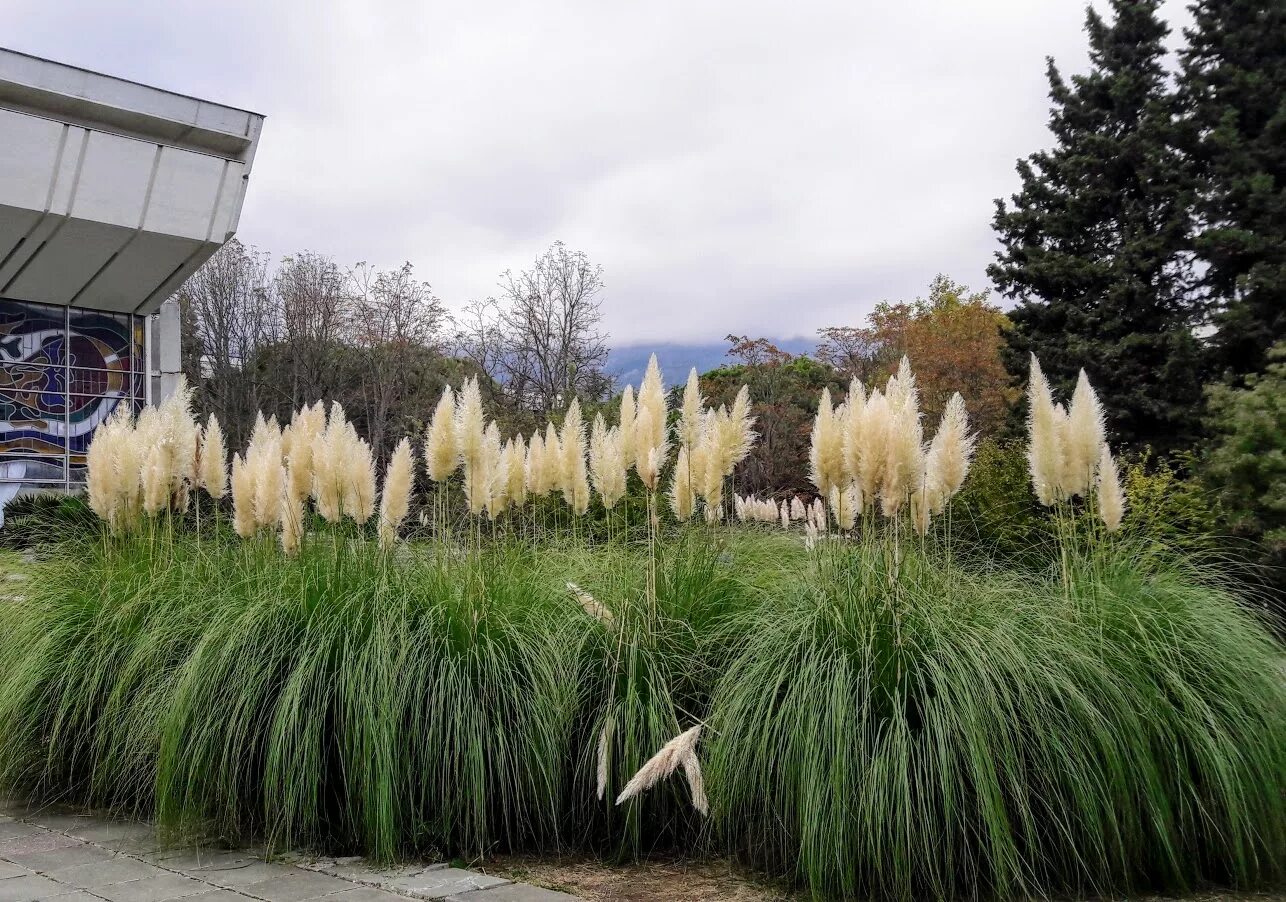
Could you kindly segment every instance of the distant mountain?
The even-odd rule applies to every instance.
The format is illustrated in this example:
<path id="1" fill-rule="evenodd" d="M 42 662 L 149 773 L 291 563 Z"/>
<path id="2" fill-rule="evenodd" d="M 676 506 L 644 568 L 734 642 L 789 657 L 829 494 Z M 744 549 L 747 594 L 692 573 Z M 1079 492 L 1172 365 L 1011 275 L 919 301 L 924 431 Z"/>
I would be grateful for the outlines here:
<path id="1" fill-rule="evenodd" d="M 667 385 L 673 385 L 685 381 L 689 370 L 695 366 L 700 374 L 732 362 L 727 356 L 728 342 L 714 343 L 645 343 L 614 347 L 609 354 L 607 372 L 615 377 L 619 386 L 629 383 L 637 385 L 641 382 L 651 354 L 655 353 Z M 781 349 L 795 355 L 810 354 L 815 350 L 817 340 L 809 338 L 769 339 Z"/>

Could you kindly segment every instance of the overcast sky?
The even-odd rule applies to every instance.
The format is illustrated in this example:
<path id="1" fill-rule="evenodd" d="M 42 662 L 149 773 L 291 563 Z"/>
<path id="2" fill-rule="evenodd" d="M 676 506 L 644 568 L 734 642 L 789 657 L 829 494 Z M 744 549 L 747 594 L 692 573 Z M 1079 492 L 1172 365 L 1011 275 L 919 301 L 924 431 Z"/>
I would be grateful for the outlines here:
<path id="1" fill-rule="evenodd" d="M 605 267 L 605 323 L 615 342 L 720 340 L 728 331 L 793 338 L 829 324 L 857 324 L 877 300 L 915 297 L 938 271 L 980 288 L 996 245 L 990 226 L 993 198 L 1015 191 L 1014 159 L 1048 143 L 1044 57 L 1052 54 L 1066 72 L 1086 66 L 1081 0 L 802 0 L 702 0 L 490 2 L 304 0 L 2 0 L 7 47 L 267 114 L 238 237 L 275 255 L 310 248 L 347 265 L 362 260 L 388 267 L 409 260 L 449 306 L 494 293 L 499 272 L 524 267 L 558 238 Z M 1172 25 L 1188 22 L 1181 1 L 1166 7 Z"/>

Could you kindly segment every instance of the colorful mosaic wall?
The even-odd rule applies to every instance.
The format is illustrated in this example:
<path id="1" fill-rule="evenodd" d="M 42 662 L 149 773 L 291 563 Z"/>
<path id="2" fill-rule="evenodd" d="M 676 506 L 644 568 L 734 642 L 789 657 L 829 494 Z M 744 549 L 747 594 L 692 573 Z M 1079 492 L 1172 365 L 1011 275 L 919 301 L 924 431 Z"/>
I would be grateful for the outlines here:
<path id="1" fill-rule="evenodd" d="M 123 402 L 140 408 L 144 395 L 144 317 L 0 300 L 0 482 L 69 486 L 83 480 L 85 453 L 95 429 Z"/>

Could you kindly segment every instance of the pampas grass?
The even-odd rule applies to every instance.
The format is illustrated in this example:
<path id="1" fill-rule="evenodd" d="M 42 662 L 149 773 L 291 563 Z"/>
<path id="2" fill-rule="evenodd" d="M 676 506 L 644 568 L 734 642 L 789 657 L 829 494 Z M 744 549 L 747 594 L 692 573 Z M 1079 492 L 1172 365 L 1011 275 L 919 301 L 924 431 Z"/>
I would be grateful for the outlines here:
<path id="1" fill-rule="evenodd" d="M 226 494 L 228 479 L 226 442 L 219 422 L 215 415 L 211 414 L 204 430 L 200 448 L 199 471 L 199 484 L 211 498 L 217 501 Z"/>
<path id="2" fill-rule="evenodd" d="M 378 536 L 381 547 L 390 548 L 397 540 L 399 528 L 408 511 L 413 480 L 414 463 L 409 439 L 403 438 L 396 447 L 387 467 L 380 499 L 378 523 Z"/>
<path id="3" fill-rule="evenodd" d="M 651 758 L 647 761 L 629 781 L 617 798 L 615 804 L 620 805 L 646 791 L 681 768 L 687 777 L 691 792 L 693 807 L 704 815 L 708 813 L 708 805 L 705 795 L 699 761 L 694 750 L 702 729 L 699 725 L 687 730 L 669 741 Z"/>
<path id="4" fill-rule="evenodd" d="M 1118 470 L 1107 443 L 1102 442 L 1099 461 L 1097 467 L 1097 490 L 1096 495 L 1098 514 L 1109 531 L 1119 530 L 1125 511 L 1125 498 L 1120 484 Z"/>
<path id="5" fill-rule="evenodd" d="M 425 468 L 429 479 L 437 483 L 446 482 L 460 465 L 461 455 L 456 436 L 456 417 L 454 393 L 450 386 L 445 387 L 426 430 L 425 443 Z"/>

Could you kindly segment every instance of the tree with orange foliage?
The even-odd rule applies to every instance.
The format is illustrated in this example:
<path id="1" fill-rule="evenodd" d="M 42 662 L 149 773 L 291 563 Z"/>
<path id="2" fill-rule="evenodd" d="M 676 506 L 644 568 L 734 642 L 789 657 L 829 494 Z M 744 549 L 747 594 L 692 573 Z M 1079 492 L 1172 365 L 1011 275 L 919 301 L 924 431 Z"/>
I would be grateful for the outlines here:
<path id="1" fill-rule="evenodd" d="M 941 274 L 930 283 L 928 296 L 908 303 L 880 303 L 869 316 L 866 327 L 832 327 L 818 331 L 822 337 L 816 357 L 833 366 L 846 377 L 879 384 L 894 372 L 901 357 L 907 354 L 916 373 L 926 420 L 935 422 L 953 392 L 960 391 L 967 404 L 972 421 L 982 433 L 995 432 L 1003 423 L 1016 396 L 1000 357 L 1004 331 L 1011 327 L 1002 310 L 988 302 L 988 291 L 975 292 Z"/>

